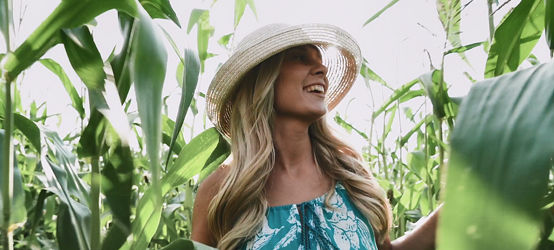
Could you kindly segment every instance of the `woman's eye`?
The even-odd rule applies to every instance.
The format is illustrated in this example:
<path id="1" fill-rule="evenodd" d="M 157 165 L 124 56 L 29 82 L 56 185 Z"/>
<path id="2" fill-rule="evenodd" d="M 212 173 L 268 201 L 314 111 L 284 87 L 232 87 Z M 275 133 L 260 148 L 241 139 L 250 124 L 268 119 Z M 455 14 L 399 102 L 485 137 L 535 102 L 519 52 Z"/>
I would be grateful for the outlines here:
<path id="1" fill-rule="evenodd" d="M 294 55 L 293 58 L 294 61 L 305 62 L 307 62 L 307 57 L 304 55 L 298 54 L 300 55 Z"/>

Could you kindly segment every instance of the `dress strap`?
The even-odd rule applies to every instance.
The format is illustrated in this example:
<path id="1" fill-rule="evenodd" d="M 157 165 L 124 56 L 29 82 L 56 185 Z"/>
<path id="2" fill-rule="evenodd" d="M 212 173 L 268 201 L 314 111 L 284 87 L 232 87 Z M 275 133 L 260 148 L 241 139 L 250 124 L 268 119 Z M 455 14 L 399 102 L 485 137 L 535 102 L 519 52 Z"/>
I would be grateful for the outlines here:
<path id="1" fill-rule="evenodd" d="M 299 215 L 300 215 L 302 243 L 305 247 L 305 249 L 316 249 L 316 246 L 318 246 L 322 249 L 329 250 L 339 250 L 339 248 L 331 241 L 329 237 L 321 227 L 320 223 L 312 203 L 308 202 L 307 203 L 298 204 Z M 312 246 L 311 242 L 316 244 Z"/>

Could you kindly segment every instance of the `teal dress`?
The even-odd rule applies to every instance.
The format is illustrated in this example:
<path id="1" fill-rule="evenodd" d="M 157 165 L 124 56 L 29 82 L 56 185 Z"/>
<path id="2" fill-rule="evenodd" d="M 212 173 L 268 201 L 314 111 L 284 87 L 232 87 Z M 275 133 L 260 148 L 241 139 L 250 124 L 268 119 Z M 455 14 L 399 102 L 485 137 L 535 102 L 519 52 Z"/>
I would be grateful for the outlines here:
<path id="1" fill-rule="evenodd" d="M 350 200 L 345 188 L 338 182 L 335 186 L 335 191 L 330 200 L 331 208 L 327 208 L 324 203 L 325 195 L 303 203 L 272 207 L 269 208 L 261 229 L 255 236 L 243 245 L 242 249 L 362 249 L 377 250 L 374 234 L 371 226 L 366 219 Z"/>

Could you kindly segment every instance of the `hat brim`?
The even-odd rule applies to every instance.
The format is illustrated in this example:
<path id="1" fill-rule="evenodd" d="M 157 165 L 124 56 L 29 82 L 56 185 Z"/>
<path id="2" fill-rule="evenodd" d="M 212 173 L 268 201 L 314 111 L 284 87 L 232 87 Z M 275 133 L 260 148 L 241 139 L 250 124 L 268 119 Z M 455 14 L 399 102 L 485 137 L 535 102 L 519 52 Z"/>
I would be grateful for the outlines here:
<path id="1" fill-rule="evenodd" d="M 276 25 L 263 27 L 246 37 L 240 44 L 235 53 L 221 66 L 211 82 L 206 95 L 208 117 L 224 136 L 230 137 L 230 114 L 232 105 L 229 101 L 230 97 L 239 81 L 246 73 L 265 60 L 276 54 L 293 47 L 308 44 L 315 44 L 320 50 L 323 64 L 328 68 L 327 76 L 329 83 L 326 99 L 328 110 L 333 109 L 348 92 L 356 78 L 361 66 L 361 55 L 360 48 L 352 37 L 345 31 L 333 25 L 321 24 L 305 24 L 296 26 Z"/>

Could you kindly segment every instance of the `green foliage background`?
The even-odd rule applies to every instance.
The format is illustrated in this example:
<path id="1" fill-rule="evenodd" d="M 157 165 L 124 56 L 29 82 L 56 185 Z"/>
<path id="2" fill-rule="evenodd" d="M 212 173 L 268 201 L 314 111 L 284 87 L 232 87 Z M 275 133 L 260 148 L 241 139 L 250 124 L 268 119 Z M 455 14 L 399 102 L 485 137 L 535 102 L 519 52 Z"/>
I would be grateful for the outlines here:
<path id="1" fill-rule="evenodd" d="M 229 52 L 235 33 L 214 37 L 211 9 L 192 9 L 187 24 L 181 24 L 169 0 L 63 0 L 21 44 L 15 44 L 13 0 L 0 0 L 0 27 L 6 51 L 1 51 L 0 132 L 1 245 L 5 249 L 202 249 L 208 247 L 190 241 L 192 206 L 197 185 L 229 156 L 229 144 L 214 128 L 202 127 L 203 132 L 193 137 L 195 118 L 206 120 L 206 114 L 195 105 L 205 96 L 197 90 L 198 80 L 203 76 L 206 62 L 215 56 L 209 47 L 210 41 L 216 41 Z M 511 1 L 487 1 L 489 37 L 481 42 L 462 44 L 460 23 L 465 9 L 474 1 L 436 0 L 436 13 L 444 32 L 441 62 L 426 73 L 394 89 L 364 61 L 360 75 L 372 97 L 377 87 L 391 92 L 382 104 L 365 113 L 370 123 L 369 128 L 359 128 L 338 112 L 332 117 L 335 123 L 350 133 L 357 134 L 364 143 L 362 152 L 370 170 L 386 191 L 393 208 L 394 222 L 390 239 L 398 238 L 413 228 L 415 223 L 444 202 L 438 232 L 438 249 L 550 249 L 554 248 L 554 183 L 553 179 L 554 160 L 554 63 L 541 64 L 532 52 L 541 37 L 545 36 L 551 57 L 554 50 L 554 0 L 522 0 L 494 26 L 496 11 Z M 62 138 L 44 125 L 51 116 L 44 104 L 33 101 L 28 107 L 21 104 L 20 86 L 30 84 L 23 76 L 34 73 L 29 68 L 38 61 L 60 80 L 59 88 L 67 93 L 82 125 L 78 132 Z M 445 76 L 450 67 L 447 57 L 458 57 L 469 65 L 485 65 L 485 80 L 475 84 L 468 96 L 460 98 L 449 97 Z M 119 52 L 113 51 L 106 60 L 102 59 L 95 38 L 95 18 L 107 11 L 116 11 L 123 41 Z M 163 90 L 171 53 L 178 57 L 177 77 L 181 93 L 175 121 L 168 116 L 166 99 Z M 235 0 L 232 23 L 236 31 L 246 10 L 258 17 L 255 0 Z M 169 22 L 183 32 L 197 38 L 195 49 L 160 26 L 161 20 Z M 43 56 L 56 45 L 62 45 L 71 67 L 64 68 L 61 63 Z M 370 13 L 363 26 L 370 25 L 393 8 L 401 6 L 402 1 L 391 0 L 375 13 Z M 466 52 L 483 48 L 488 54 L 486 61 L 469 61 Z M 391 132 L 395 123 L 407 119 L 409 126 L 399 136 Z M 79 84 L 69 78 L 67 72 L 74 72 L 86 89 L 78 92 Z M 524 61 L 536 66 L 522 70 Z M 174 51 L 166 51 L 164 43 L 170 43 Z M 428 101 L 433 110 L 421 109 Z M 130 112 L 130 106 L 137 106 L 137 112 Z M 187 114 L 193 123 L 185 123 Z M 190 127 L 191 135 L 183 133 Z"/>

